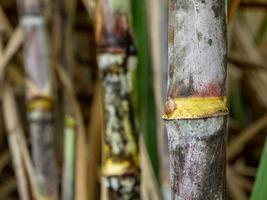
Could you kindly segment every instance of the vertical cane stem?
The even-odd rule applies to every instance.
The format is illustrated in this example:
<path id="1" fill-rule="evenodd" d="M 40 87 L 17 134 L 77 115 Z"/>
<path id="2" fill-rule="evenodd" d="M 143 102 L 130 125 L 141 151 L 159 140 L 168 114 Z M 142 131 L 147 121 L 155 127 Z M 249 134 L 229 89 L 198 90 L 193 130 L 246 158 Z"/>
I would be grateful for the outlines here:
<path id="1" fill-rule="evenodd" d="M 34 166 L 37 179 L 39 198 L 53 200 L 58 198 L 58 183 L 55 152 L 54 153 L 53 134 L 53 106 L 52 83 L 52 75 L 49 60 L 48 40 L 46 30 L 46 24 L 44 16 L 44 11 L 45 1 L 39 0 L 18 0 L 18 5 L 21 17 L 20 21 L 24 32 L 24 60 L 25 70 L 30 81 L 27 84 L 26 94 L 28 107 L 28 118 L 30 125 L 32 152 Z"/>
<path id="2" fill-rule="evenodd" d="M 136 124 L 134 109 L 134 74 L 136 66 L 136 49 L 132 35 L 131 18 L 131 8 L 129 0 L 99 0 L 96 12 L 96 35 L 98 47 L 98 64 L 102 86 L 104 114 L 104 145 L 103 176 L 104 182 L 108 195 L 108 199 L 116 200 L 121 199 L 140 199 L 140 172 L 139 161 L 138 132 Z"/>
<path id="3" fill-rule="evenodd" d="M 61 66 L 65 68 L 71 80 L 73 79 L 74 64 L 72 41 L 72 24 L 75 0 L 60 0 L 55 3 L 56 12 L 55 15 L 54 37 L 55 62 Z M 74 199 L 75 184 L 75 180 L 74 176 L 75 172 L 75 156 L 76 136 L 77 130 L 75 118 L 75 112 L 70 100 L 66 91 L 64 91 L 63 96 L 65 121 L 64 124 L 64 150 L 62 184 L 62 200 L 70 200 Z"/>
<path id="4" fill-rule="evenodd" d="M 169 0 L 169 20 L 168 59 L 169 63 L 168 94 L 165 106 L 165 113 L 164 117 L 168 133 L 170 158 L 172 200 L 178 200 L 182 199 L 193 200 L 216 199 L 222 200 L 226 199 L 225 176 L 225 169 L 227 116 L 225 84 L 226 72 L 226 17 L 225 0 L 205 0 L 201 1 Z"/>

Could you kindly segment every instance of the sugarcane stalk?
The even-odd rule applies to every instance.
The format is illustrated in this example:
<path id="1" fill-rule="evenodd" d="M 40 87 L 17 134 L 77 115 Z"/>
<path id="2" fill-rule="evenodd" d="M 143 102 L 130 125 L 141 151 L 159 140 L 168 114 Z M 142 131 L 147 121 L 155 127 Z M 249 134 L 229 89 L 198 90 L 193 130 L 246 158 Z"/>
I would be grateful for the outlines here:
<path id="1" fill-rule="evenodd" d="M 58 178 L 55 153 L 54 151 L 53 136 L 53 106 L 52 83 L 52 71 L 50 67 L 49 58 L 48 40 L 46 30 L 46 24 L 44 14 L 45 1 L 39 0 L 17 0 L 20 14 L 20 22 L 23 29 L 24 36 L 23 49 L 25 70 L 29 80 L 26 87 L 26 93 L 28 113 L 28 118 L 31 136 L 32 153 L 34 168 L 36 174 L 38 193 L 38 199 L 47 199 L 51 200 L 58 199 Z"/>
<path id="2" fill-rule="evenodd" d="M 134 42 L 131 24 L 131 11 L 130 0 L 100 0 L 97 2 L 96 19 L 96 38 L 98 49 L 98 54 L 97 58 L 100 75 L 100 79 L 102 83 L 102 87 L 104 115 L 104 151 L 102 171 L 104 186 L 106 188 L 108 199 L 124 200 L 127 199 L 140 199 L 140 169 L 139 162 L 138 131 L 136 124 L 134 108 L 134 73 L 136 66 L 136 48 Z"/>
<path id="3" fill-rule="evenodd" d="M 74 64 L 72 48 L 72 22 L 74 7 L 75 0 L 60 0 L 56 2 L 56 9 L 55 28 L 55 39 L 54 43 L 55 49 L 55 56 L 56 64 L 59 64 L 65 68 L 71 79 L 73 79 Z M 75 172 L 75 157 L 76 135 L 77 131 L 75 118 L 75 114 L 74 107 L 70 106 L 71 102 L 69 97 L 66 91 L 64 91 L 64 99 L 63 97 L 64 105 L 64 113 L 65 117 L 64 128 L 64 150 L 62 184 L 62 200 L 70 200 L 74 199 L 75 192 L 74 191 L 75 180 L 74 176 Z"/>
<path id="4" fill-rule="evenodd" d="M 67 114 L 65 118 L 64 139 L 64 166 L 63 170 L 62 187 L 62 199 L 65 200 L 70 200 L 74 199 L 74 195 L 75 195 L 74 191 L 75 187 L 74 188 L 75 182 L 75 176 L 74 178 L 75 170 L 75 159 L 76 129 L 76 123 L 74 118 L 68 115 Z"/>
<path id="5" fill-rule="evenodd" d="M 173 200 L 184 199 L 189 200 L 226 199 L 226 178 L 225 174 L 226 162 L 227 114 L 225 81 L 226 77 L 226 9 L 224 0 L 208 0 L 198 1 L 170 0 L 169 6 L 168 49 L 168 65 L 169 69 L 168 82 L 168 91 L 165 106 L 165 114 L 163 117 L 166 122 L 170 159 L 171 195 Z"/>

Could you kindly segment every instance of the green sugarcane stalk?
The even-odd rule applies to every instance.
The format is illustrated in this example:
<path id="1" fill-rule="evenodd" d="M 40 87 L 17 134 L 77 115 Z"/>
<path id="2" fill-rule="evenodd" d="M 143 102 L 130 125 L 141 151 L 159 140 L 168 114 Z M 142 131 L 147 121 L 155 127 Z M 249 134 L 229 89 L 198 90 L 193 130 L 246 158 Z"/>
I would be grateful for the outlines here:
<path id="1" fill-rule="evenodd" d="M 62 183 L 62 199 L 65 200 L 70 200 L 74 199 L 75 191 L 75 160 L 76 132 L 76 126 L 75 119 L 72 117 L 67 115 L 65 118 L 64 139 L 64 165 Z"/>
<path id="2" fill-rule="evenodd" d="M 222 200 L 226 199 L 226 178 L 225 174 L 226 164 L 226 143 L 227 117 L 225 80 L 226 74 L 226 5 L 224 0 L 185 1 L 181 0 L 169 0 L 168 57 L 169 70 L 168 85 L 168 94 L 165 106 L 165 117 L 168 134 L 170 159 L 170 171 L 172 196 L 171 199 L 176 200 L 184 199 L 191 200 L 196 200 L 217 199 Z"/>
<path id="3" fill-rule="evenodd" d="M 103 175 L 104 187 L 106 188 L 108 199 L 124 200 L 127 199 L 140 199 L 140 170 L 139 161 L 138 132 L 134 110 L 134 74 L 136 66 L 136 48 L 134 42 L 131 24 L 131 11 L 130 0 L 99 0 L 97 4 L 96 17 L 96 36 L 98 48 L 98 64 L 102 85 L 104 116 L 104 142 Z"/>
<path id="4" fill-rule="evenodd" d="M 24 55 L 24 62 L 25 70 L 30 81 L 27 83 L 26 94 L 28 110 L 28 119 L 30 128 L 32 149 L 32 154 L 34 167 L 37 179 L 38 189 L 39 195 L 38 199 L 46 199 L 53 200 L 58 199 L 58 176 L 56 162 L 56 158 L 54 150 L 53 125 L 53 106 L 52 83 L 52 72 L 50 66 L 48 52 L 49 54 L 48 41 L 46 30 L 46 24 L 44 16 L 45 2 L 41 0 L 17 0 L 20 13 L 20 22 L 23 29 L 24 35 L 23 51 Z"/>
<path id="5" fill-rule="evenodd" d="M 56 10 L 55 25 L 55 39 L 54 43 L 55 49 L 55 56 L 56 64 L 59 64 L 65 68 L 68 73 L 70 78 L 73 79 L 74 64 L 72 48 L 72 23 L 73 11 L 75 0 L 57 0 L 55 6 Z M 76 135 L 77 131 L 75 119 L 75 112 L 73 106 L 69 106 L 71 105 L 70 98 L 65 90 L 63 99 L 64 103 L 64 113 L 65 117 L 64 128 L 64 150 L 62 184 L 62 200 L 69 200 L 74 199 L 75 191 L 75 157 Z"/>

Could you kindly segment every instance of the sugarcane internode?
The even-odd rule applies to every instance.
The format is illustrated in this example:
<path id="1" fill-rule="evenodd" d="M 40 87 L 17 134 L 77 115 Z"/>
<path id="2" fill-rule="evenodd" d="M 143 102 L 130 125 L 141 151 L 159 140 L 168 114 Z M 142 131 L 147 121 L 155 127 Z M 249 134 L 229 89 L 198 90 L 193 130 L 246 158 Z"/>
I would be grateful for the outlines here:
<path id="1" fill-rule="evenodd" d="M 169 3 L 169 17 L 168 62 L 169 66 L 168 89 L 164 118 L 167 126 L 170 160 L 170 169 L 172 200 L 226 200 L 226 142 L 227 136 L 226 132 L 228 112 L 226 102 L 225 82 L 226 76 L 226 25 L 225 0 L 192 1 L 176 0 L 171 0 Z"/>
<path id="2" fill-rule="evenodd" d="M 105 134 L 103 170 L 103 175 L 105 178 L 105 184 L 109 190 L 108 191 L 109 199 L 138 199 L 139 196 L 140 173 L 138 151 L 138 135 L 135 123 L 134 114 L 131 96 L 132 94 L 132 88 L 131 71 L 127 65 L 127 56 L 124 54 L 109 54 L 100 54 L 98 57 L 98 61 L 102 83 L 105 119 Z"/>
<path id="3" fill-rule="evenodd" d="M 57 175 L 55 157 L 54 153 L 53 131 L 53 127 L 51 126 L 53 123 L 53 104 L 50 98 L 39 97 L 34 99 L 29 100 L 28 107 L 28 118 L 30 125 L 31 136 L 32 146 L 32 152 L 33 160 L 37 182 L 38 194 L 40 199 L 57 200 Z"/>

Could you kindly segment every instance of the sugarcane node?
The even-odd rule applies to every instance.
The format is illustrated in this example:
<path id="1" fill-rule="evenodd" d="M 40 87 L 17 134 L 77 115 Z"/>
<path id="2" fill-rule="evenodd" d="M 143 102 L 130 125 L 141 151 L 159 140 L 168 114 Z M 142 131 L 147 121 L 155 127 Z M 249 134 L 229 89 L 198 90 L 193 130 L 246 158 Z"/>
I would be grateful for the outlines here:
<path id="1" fill-rule="evenodd" d="M 53 107 L 53 102 L 51 98 L 45 97 L 35 97 L 37 98 L 30 99 L 28 103 L 28 110 L 29 112 L 41 110 L 42 111 L 51 111 Z"/>
<path id="2" fill-rule="evenodd" d="M 140 169 L 138 166 L 138 164 L 130 160 L 119 160 L 117 161 L 111 158 L 108 158 L 104 164 L 103 167 L 102 171 L 102 175 L 105 176 L 109 177 L 116 176 L 130 175 L 135 176 L 140 175 Z"/>
<path id="3" fill-rule="evenodd" d="M 74 118 L 71 116 L 67 115 L 65 118 L 65 125 L 70 128 L 74 128 L 76 125 L 76 123 L 75 118 Z"/>
<path id="4" fill-rule="evenodd" d="M 221 97 L 197 97 L 177 98 L 174 99 L 170 98 L 166 101 L 165 110 L 166 114 L 162 116 L 164 120 L 183 119 L 201 119 L 205 118 L 216 117 L 226 115 L 228 114 L 227 102 L 227 98 L 225 96 Z"/>

